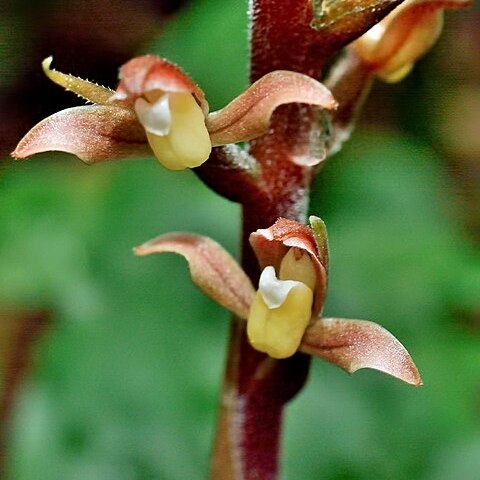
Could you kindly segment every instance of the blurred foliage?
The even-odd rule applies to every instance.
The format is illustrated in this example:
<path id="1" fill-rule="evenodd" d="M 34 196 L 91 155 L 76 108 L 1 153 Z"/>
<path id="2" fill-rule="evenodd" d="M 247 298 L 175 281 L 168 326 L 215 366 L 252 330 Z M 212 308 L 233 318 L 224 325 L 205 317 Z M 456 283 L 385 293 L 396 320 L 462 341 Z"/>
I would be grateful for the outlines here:
<path id="1" fill-rule="evenodd" d="M 87 167 L 65 156 L 52 154 L 4 168 L 0 173 L 0 271 L 1 303 L 7 305 L 48 305 L 54 313 L 55 327 L 39 344 L 36 373 L 27 384 L 16 408 L 10 450 L 9 478 L 17 480 L 60 479 L 138 480 L 157 479 L 179 480 L 205 478 L 228 331 L 228 314 L 199 293 L 190 283 L 185 261 L 173 255 L 135 258 L 130 248 L 163 232 L 185 230 L 210 235 L 234 253 L 238 250 L 239 208 L 208 191 L 191 172 L 167 172 L 150 159 Z M 330 365 L 314 360 L 310 384 L 288 409 L 284 447 L 285 478 L 337 480 L 477 480 L 480 469 L 480 345 L 478 289 L 480 282 L 480 256 L 459 222 L 459 203 L 439 156 L 419 138 L 401 136 L 393 130 L 361 129 L 350 144 L 326 166 L 315 186 L 310 210 L 327 222 L 332 250 L 330 291 L 325 314 L 374 320 L 391 330 L 411 350 L 426 384 L 418 390 L 375 372 L 363 371 L 351 377 Z M 246 84 L 246 17 L 243 2 L 202 1 L 195 1 L 147 51 L 155 51 L 178 62 L 201 84 L 214 108 L 221 106 Z"/>

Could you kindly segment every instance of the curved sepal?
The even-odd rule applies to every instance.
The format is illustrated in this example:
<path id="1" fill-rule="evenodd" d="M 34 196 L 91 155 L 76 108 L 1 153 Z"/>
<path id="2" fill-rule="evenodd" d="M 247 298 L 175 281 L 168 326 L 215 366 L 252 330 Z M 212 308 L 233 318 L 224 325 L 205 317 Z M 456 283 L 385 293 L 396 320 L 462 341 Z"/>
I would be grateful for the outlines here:
<path id="1" fill-rule="evenodd" d="M 134 113 L 124 107 L 113 106 L 84 106 L 67 109 L 56 113 L 45 119 L 32 128 L 22 139 L 12 154 L 14 158 L 21 159 L 39 153 L 50 151 L 61 151 L 74 154 L 86 163 L 90 164 L 106 160 L 126 158 L 137 155 L 144 155 L 149 152 L 144 130 L 138 122 Z"/>
<path id="2" fill-rule="evenodd" d="M 360 320 L 352 320 L 332 318 L 320 318 L 307 328 L 300 347 L 301 352 L 319 357 L 351 373 L 363 368 L 375 369 L 395 377 L 407 383 L 417 386 L 422 385 L 422 380 L 416 367 L 407 350 L 392 334 L 382 327 L 372 322 Z"/>
<path id="3" fill-rule="evenodd" d="M 42 61 L 42 67 L 45 74 L 51 81 L 62 87 L 66 90 L 74 93 L 88 101 L 100 105 L 107 105 L 111 104 L 111 98 L 114 92 L 107 88 L 94 83 L 69 74 L 66 74 L 50 68 L 53 58 L 51 56 Z"/>
<path id="4" fill-rule="evenodd" d="M 180 254 L 186 259 L 189 265 L 192 281 L 209 297 L 241 318 L 246 319 L 255 293 L 250 280 L 238 264 L 223 247 L 211 239 L 206 237 L 188 233 L 170 233 L 158 237 L 134 249 L 135 254 L 143 256 L 155 253 L 162 253 L 167 252 Z"/>
<path id="5" fill-rule="evenodd" d="M 337 104 L 330 91 L 321 83 L 306 75 L 289 71 L 275 71 L 267 74 L 253 84 L 243 93 L 230 102 L 227 106 L 215 112 L 210 113 L 207 118 L 207 126 L 213 146 L 252 140 L 264 134 L 268 131 L 271 116 L 276 108 L 283 104 L 296 103 L 302 103 L 316 105 L 329 110 L 336 108 Z"/>

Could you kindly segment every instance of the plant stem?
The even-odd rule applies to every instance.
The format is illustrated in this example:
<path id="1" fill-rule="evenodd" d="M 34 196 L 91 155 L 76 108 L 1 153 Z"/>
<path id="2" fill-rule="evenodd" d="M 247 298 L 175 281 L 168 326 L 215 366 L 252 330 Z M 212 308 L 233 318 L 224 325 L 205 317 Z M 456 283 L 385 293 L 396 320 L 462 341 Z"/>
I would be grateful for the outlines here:
<path id="1" fill-rule="evenodd" d="M 280 439 L 284 407 L 288 402 L 304 385 L 308 373 L 309 357 L 299 353 L 286 360 L 274 360 L 252 348 L 247 341 L 244 322 L 233 319 L 223 391 L 221 395 L 218 429 L 214 445 L 211 480 L 276 480 L 278 473 Z M 304 222 L 306 216 L 311 171 L 291 162 L 292 152 L 298 148 L 297 142 L 286 139 L 284 126 L 290 124 L 289 120 L 295 119 L 300 130 L 294 139 L 302 138 L 307 129 L 301 127 L 302 122 L 312 125 L 308 109 L 293 106 L 280 108 L 272 121 L 272 130 L 270 134 L 252 143 L 250 150 L 262 167 L 259 187 L 269 195 L 262 195 L 262 202 L 256 202 L 254 197 L 243 209 L 242 266 L 256 286 L 260 272 L 258 264 L 247 239 L 252 231 L 270 226 L 280 216 Z"/>
<path id="2" fill-rule="evenodd" d="M 226 371 L 221 399 L 217 433 L 214 445 L 211 475 L 211 480 L 276 480 L 279 468 L 279 452 L 284 406 L 303 387 L 308 373 L 309 357 L 299 353 L 286 360 L 274 360 L 252 348 L 247 341 L 244 323 L 233 319 Z M 243 203 L 242 265 L 255 286 L 260 274 L 258 263 L 247 239 L 252 231 L 272 225 L 279 216 L 303 222 L 307 212 L 311 169 L 299 166 L 292 161 L 295 156 L 309 154 L 311 129 L 314 124 L 314 109 L 308 106 L 291 105 L 278 108 L 272 118 L 270 133 L 250 143 L 250 153 L 260 167 L 258 186 L 263 195 Z M 305 2 L 296 0 L 266 0 L 252 3 L 252 53 L 251 78 L 252 82 L 270 71 L 281 68 L 318 75 L 318 69 L 305 68 L 305 55 L 289 43 L 289 34 L 295 35 L 299 29 L 305 32 Z"/>
<path id="3" fill-rule="evenodd" d="M 309 357 L 298 353 L 286 360 L 275 360 L 254 350 L 248 343 L 244 322 L 233 319 L 223 388 L 221 396 L 218 427 L 213 450 L 211 480 L 276 480 L 279 472 L 279 452 L 284 408 L 303 386 L 308 375 Z M 252 189 L 245 180 L 245 187 L 235 188 L 236 182 L 229 178 L 225 185 L 232 184 L 236 194 L 227 197 L 240 200 L 243 205 L 242 267 L 256 286 L 260 273 L 257 260 L 249 244 L 249 235 L 257 229 L 270 227 L 280 216 L 304 223 L 307 215 L 310 185 L 314 174 L 314 168 L 300 166 L 305 159 L 318 158 L 327 148 L 324 132 L 325 125 L 320 121 L 317 107 L 299 104 L 280 106 L 272 116 L 269 133 L 252 141 L 248 148 L 248 153 L 255 163 L 259 174 Z M 355 0 L 346 1 L 343 10 L 321 11 L 328 16 L 324 25 L 314 10 L 320 3 L 307 0 L 250 0 L 251 28 L 251 83 L 274 70 L 291 70 L 319 79 L 325 64 L 344 46 L 380 20 L 402 0 L 371 0 L 361 12 L 355 11 Z M 342 133 L 350 128 L 349 120 L 355 116 L 370 85 L 368 72 L 363 71 L 353 57 L 345 61 L 333 83 L 345 106 L 339 108 L 340 115 L 333 118 L 341 133 L 332 137 L 341 144 Z M 206 170 L 198 173 L 210 184 L 217 183 Z M 349 77 L 354 77 L 356 84 L 349 88 Z"/>

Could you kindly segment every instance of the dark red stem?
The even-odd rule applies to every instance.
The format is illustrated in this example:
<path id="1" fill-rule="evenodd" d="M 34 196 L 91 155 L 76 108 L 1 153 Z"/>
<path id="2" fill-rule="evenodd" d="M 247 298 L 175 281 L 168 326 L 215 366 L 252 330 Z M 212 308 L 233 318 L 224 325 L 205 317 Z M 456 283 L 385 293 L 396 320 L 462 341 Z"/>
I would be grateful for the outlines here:
<path id="1" fill-rule="evenodd" d="M 277 478 L 279 466 L 279 453 L 283 412 L 285 405 L 302 388 L 308 373 L 309 357 L 299 354 L 282 361 L 274 360 L 254 350 L 246 339 L 244 322 L 233 321 L 225 383 L 222 398 L 219 426 L 214 450 L 212 478 L 216 480 L 273 480 Z M 257 160 L 260 170 L 258 180 L 259 194 L 252 196 L 243 208 L 243 229 L 242 266 L 256 285 L 260 273 L 258 263 L 248 243 L 248 235 L 256 229 L 270 227 L 279 216 L 304 222 L 307 212 L 308 194 L 311 177 L 310 169 L 299 166 L 292 162 L 292 156 L 305 154 L 312 125 L 312 108 L 305 106 L 293 105 L 279 108 L 272 119 L 271 133 L 252 142 L 250 146 L 250 154 Z M 254 6 L 252 32 L 252 82 L 270 71 L 278 69 L 297 70 L 317 77 L 319 73 L 318 65 L 311 68 L 305 60 L 311 55 L 302 51 L 302 44 L 292 48 L 292 38 L 309 34 L 303 19 L 307 2 L 283 0 L 256 2 Z M 303 47 L 308 50 L 307 41 Z"/>

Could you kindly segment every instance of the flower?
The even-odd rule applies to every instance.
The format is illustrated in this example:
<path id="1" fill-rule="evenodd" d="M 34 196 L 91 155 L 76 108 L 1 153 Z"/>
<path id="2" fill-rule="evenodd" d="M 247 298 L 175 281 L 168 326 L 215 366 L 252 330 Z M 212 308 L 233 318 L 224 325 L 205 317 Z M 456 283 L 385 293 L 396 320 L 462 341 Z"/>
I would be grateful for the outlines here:
<path id="1" fill-rule="evenodd" d="M 247 327 L 248 338 L 253 347 L 275 358 L 287 358 L 297 351 L 306 328 L 314 318 L 320 314 L 325 300 L 327 276 L 328 250 L 326 230 L 324 223 L 317 217 L 310 217 L 312 229 L 291 220 L 281 219 L 269 228 L 258 230 L 250 235 L 250 241 L 262 269 L 258 288 L 248 316 Z"/>
<path id="2" fill-rule="evenodd" d="M 429 50 L 437 40 L 441 33 L 443 24 L 443 10 L 462 8 L 471 4 L 471 0 L 406 0 L 381 21 L 369 30 L 357 40 L 351 44 L 351 48 L 377 77 L 388 82 L 397 82 L 403 79 L 411 70 L 415 62 Z"/>
<path id="3" fill-rule="evenodd" d="M 253 232 L 250 237 L 250 242 L 262 270 L 257 291 L 238 263 L 217 243 L 209 238 L 188 233 L 172 233 L 160 236 L 134 249 L 135 253 L 142 256 L 154 253 L 172 252 L 184 256 L 188 262 L 193 282 L 206 294 L 218 303 L 235 314 L 238 319 L 247 321 L 246 330 L 252 347 L 274 358 L 286 358 L 298 351 L 322 358 L 352 373 L 362 368 L 373 368 L 391 375 L 413 385 L 421 385 L 421 378 L 413 361 L 405 348 L 393 335 L 379 325 L 368 321 L 321 317 L 325 298 L 328 274 L 328 245 L 326 228 L 322 220 L 316 217 L 310 217 L 311 227 L 286 219 L 278 219 L 271 227 Z"/>
<path id="4" fill-rule="evenodd" d="M 337 105 L 330 91 L 322 84 L 308 76 L 288 71 L 274 71 L 261 78 L 221 110 L 209 113 L 209 107 L 202 90 L 180 68 L 168 61 L 151 55 L 146 55 L 129 60 L 120 70 L 120 83 L 116 92 L 88 81 L 50 69 L 52 58 L 47 58 L 42 64 L 45 74 L 54 82 L 94 104 L 81 107 L 70 108 L 54 114 L 33 127 L 19 143 L 12 155 L 18 159 L 42 152 L 55 150 L 73 153 L 86 163 L 140 156 L 151 153 L 168 169 L 175 170 L 198 167 L 209 158 L 212 147 L 225 144 L 251 140 L 267 132 L 271 115 L 279 105 L 291 103 L 306 103 L 333 110 Z"/>

